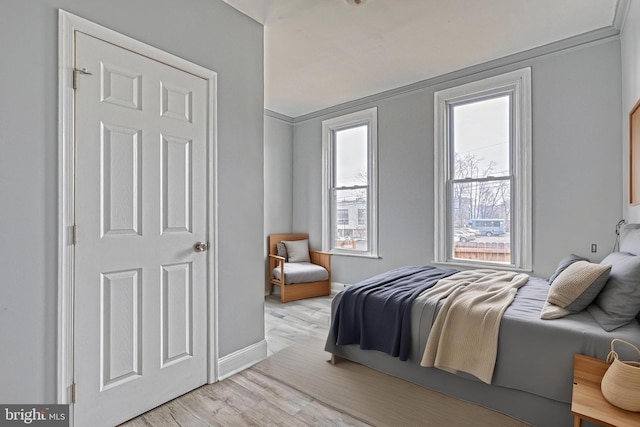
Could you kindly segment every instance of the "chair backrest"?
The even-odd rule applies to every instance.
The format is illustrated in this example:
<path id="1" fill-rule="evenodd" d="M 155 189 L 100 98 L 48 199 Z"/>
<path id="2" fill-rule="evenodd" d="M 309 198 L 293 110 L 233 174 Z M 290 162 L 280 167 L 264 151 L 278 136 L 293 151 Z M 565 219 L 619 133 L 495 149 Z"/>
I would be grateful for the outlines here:
<path id="1" fill-rule="evenodd" d="M 277 254 L 277 250 L 276 246 L 278 242 L 285 241 L 291 241 L 308 239 L 308 234 L 300 233 L 290 233 L 288 234 L 275 234 L 269 235 L 268 240 L 269 250 L 269 254 Z"/>

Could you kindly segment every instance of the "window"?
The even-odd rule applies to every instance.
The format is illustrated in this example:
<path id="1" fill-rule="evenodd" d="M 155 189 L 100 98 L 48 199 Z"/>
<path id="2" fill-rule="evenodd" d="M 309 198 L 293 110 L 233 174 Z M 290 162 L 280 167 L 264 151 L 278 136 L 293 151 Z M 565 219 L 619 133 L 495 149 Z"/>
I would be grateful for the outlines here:
<path id="1" fill-rule="evenodd" d="M 337 209 L 337 224 L 340 225 L 348 225 L 349 223 L 349 217 L 348 213 L 349 213 L 348 209 Z"/>
<path id="2" fill-rule="evenodd" d="M 367 256 L 377 256 L 377 107 L 324 121 L 323 122 L 323 249 L 339 254 Z"/>
<path id="3" fill-rule="evenodd" d="M 437 92 L 434 98 L 435 136 L 435 261 L 443 263 L 501 266 L 526 270 L 531 270 L 531 135 L 530 68 L 520 70 Z"/>

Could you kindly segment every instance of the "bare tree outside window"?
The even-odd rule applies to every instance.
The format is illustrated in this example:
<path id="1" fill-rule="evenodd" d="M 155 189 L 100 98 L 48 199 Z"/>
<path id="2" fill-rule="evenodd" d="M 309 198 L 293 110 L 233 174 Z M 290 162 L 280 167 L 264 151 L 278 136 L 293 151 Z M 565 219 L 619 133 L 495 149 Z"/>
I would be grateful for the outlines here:
<path id="1" fill-rule="evenodd" d="M 453 126 L 452 144 L 454 150 L 451 181 L 451 201 L 453 257 L 463 259 L 486 260 L 510 263 L 510 242 L 508 231 L 510 223 L 511 189 L 511 181 L 509 155 L 510 127 L 510 97 L 505 95 L 486 99 L 477 100 L 451 106 L 451 114 Z"/>
<path id="2" fill-rule="evenodd" d="M 495 161 L 484 162 L 483 159 L 478 159 L 475 154 L 468 154 L 461 156 L 456 156 L 455 179 L 459 181 L 453 185 L 452 189 L 454 206 L 454 227 L 469 227 L 470 220 L 474 218 L 508 218 L 510 214 L 510 186 L 508 180 L 486 181 L 474 182 L 466 178 L 476 179 L 482 177 L 498 175 L 495 170 L 496 165 Z M 486 164 L 483 170 L 480 170 L 482 164 Z"/>

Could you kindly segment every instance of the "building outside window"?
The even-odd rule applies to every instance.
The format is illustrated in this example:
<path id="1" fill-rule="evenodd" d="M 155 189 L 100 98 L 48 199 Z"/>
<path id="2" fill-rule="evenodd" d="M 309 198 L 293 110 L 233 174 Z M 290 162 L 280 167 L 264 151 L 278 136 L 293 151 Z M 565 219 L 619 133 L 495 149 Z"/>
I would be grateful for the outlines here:
<path id="1" fill-rule="evenodd" d="M 435 225 L 435 261 L 444 263 L 501 265 L 526 270 L 531 269 L 531 136 L 530 69 L 529 68 L 440 91 L 435 93 Z"/>
<path id="2" fill-rule="evenodd" d="M 370 109 L 323 121 L 323 249 L 339 254 L 367 256 L 377 256 L 377 108 Z"/>

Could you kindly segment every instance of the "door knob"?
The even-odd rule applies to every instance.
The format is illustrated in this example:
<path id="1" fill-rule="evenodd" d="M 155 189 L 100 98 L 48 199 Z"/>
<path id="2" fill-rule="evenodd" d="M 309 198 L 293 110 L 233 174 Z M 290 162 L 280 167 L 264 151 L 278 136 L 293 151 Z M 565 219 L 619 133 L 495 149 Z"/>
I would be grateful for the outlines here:
<path id="1" fill-rule="evenodd" d="M 197 252 L 203 252 L 207 250 L 208 248 L 208 246 L 206 242 L 197 242 L 194 246 L 194 251 Z"/>

